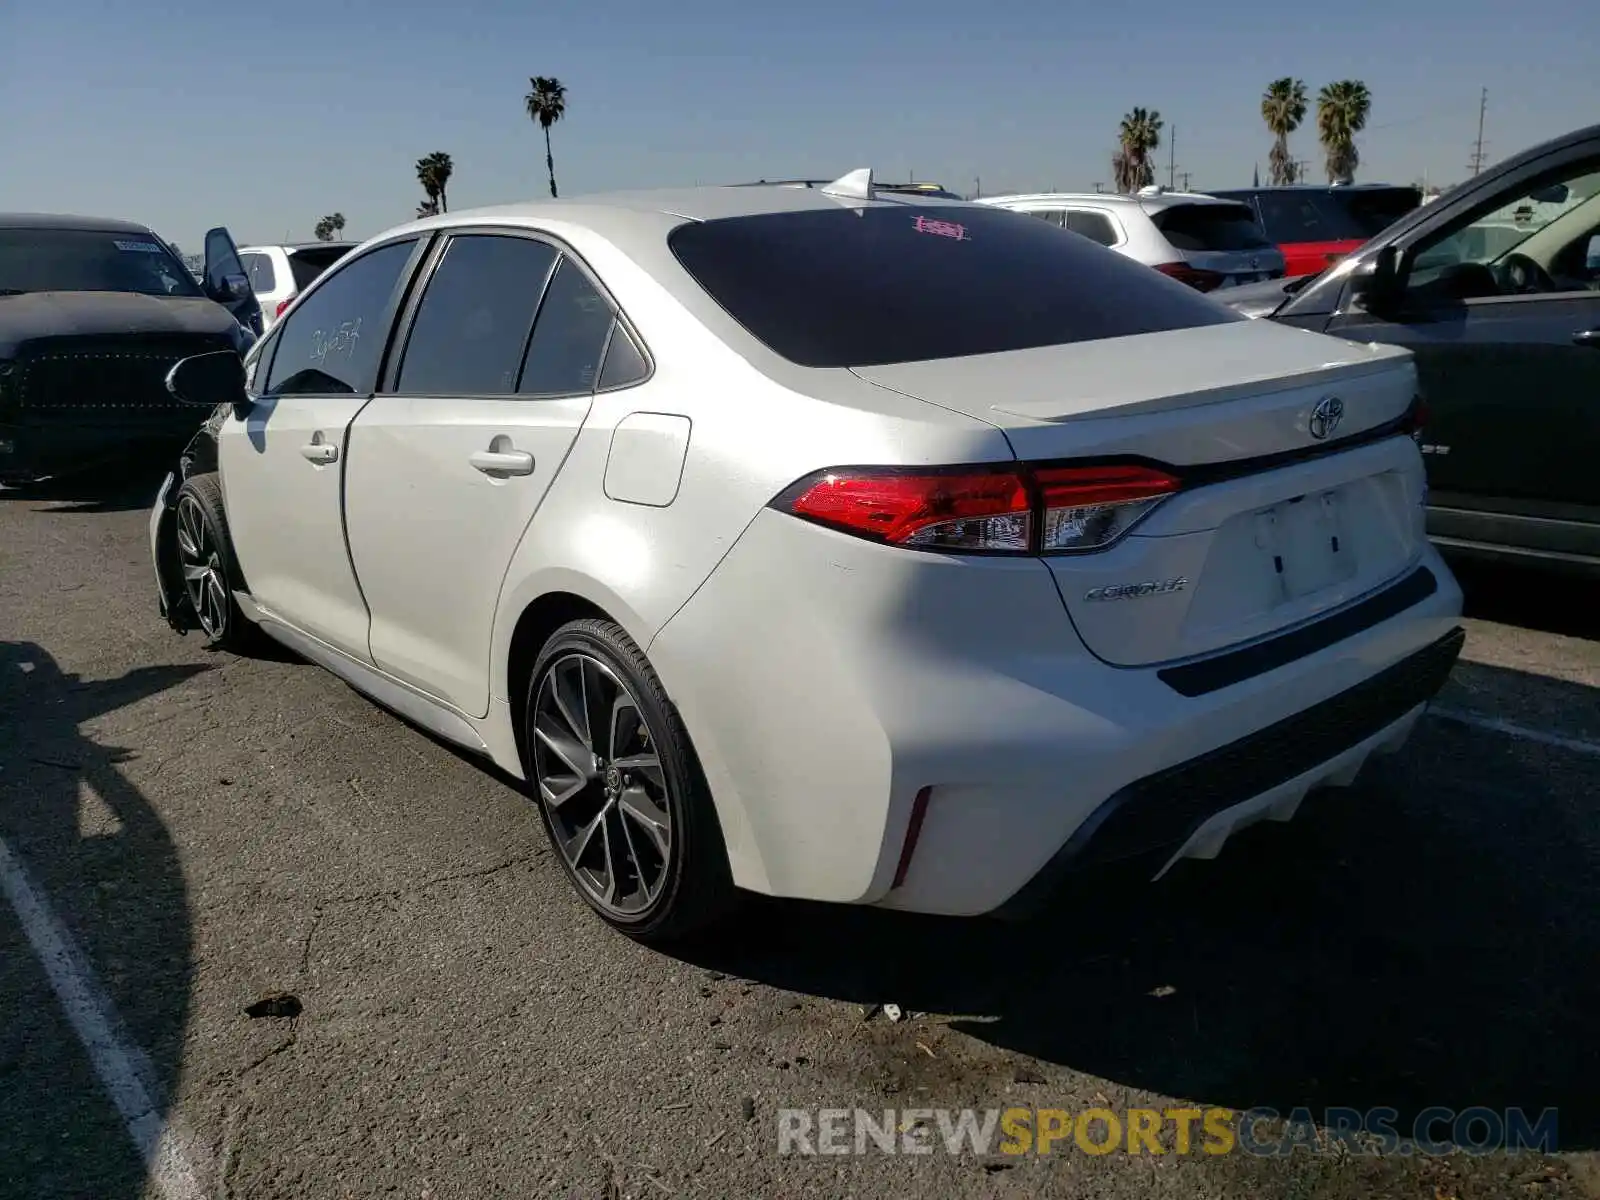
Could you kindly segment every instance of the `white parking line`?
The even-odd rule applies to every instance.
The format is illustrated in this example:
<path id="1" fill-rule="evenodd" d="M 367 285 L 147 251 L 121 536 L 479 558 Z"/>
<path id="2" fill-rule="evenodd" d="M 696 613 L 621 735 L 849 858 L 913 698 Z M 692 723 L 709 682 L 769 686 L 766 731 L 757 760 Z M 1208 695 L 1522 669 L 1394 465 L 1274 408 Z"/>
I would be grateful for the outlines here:
<path id="1" fill-rule="evenodd" d="M 205 1194 L 196 1172 L 196 1162 L 204 1163 L 208 1157 L 176 1122 L 163 1121 L 154 1073 L 145 1055 L 128 1040 L 85 955 L 53 913 L 43 893 L 32 882 L 20 858 L 0 838 L 0 885 L 46 973 L 62 1008 L 89 1057 L 93 1067 L 145 1163 L 150 1180 L 167 1200 L 202 1200 Z"/>
<path id="2" fill-rule="evenodd" d="M 1428 715 L 1450 722 L 1519 739 L 1587 755 L 1600 756 L 1600 743 L 1551 733 L 1517 724 L 1503 719 L 1490 717 L 1448 707 L 1429 706 Z"/>

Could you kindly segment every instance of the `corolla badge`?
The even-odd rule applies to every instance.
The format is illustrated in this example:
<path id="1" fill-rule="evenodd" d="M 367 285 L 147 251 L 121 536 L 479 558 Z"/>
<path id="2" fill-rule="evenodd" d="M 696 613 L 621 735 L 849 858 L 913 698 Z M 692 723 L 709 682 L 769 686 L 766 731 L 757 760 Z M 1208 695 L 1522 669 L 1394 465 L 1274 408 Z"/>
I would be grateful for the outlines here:
<path id="1" fill-rule="evenodd" d="M 1311 411 L 1308 423 L 1308 430 L 1313 439 L 1322 440 L 1330 436 L 1341 422 L 1344 414 L 1344 405 L 1340 398 L 1330 395 L 1320 399 Z"/>
<path id="2" fill-rule="evenodd" d="M 1105 585 L 1091 589 L 1084 596 L 1085 601 L 1106 601 L 1130 599 L 1170 593 L 1185 590 L 1189 584 L 1188 578 L 1179 576 L 1171 579 L 1146 581 L 1137 583 Z"/>

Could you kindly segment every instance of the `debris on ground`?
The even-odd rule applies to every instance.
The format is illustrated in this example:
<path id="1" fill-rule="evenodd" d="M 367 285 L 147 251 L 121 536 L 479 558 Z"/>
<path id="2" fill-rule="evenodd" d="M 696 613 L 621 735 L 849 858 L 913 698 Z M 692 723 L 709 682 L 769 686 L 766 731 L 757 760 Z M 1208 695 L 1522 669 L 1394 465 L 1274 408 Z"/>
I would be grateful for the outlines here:
<path id="1" fill-rule="evenodd" d="M 244 1008 L 244 1014 L 253 1019 L 272 1018 L 295 1018 L 302 1014 L 303 1006 L 298 997 L 288 993 L 276 993 L 264 997 Z"/>
<path id="2" fill-rule="evenodd" d="M 875 1004 L 862 1007 L 861 1020 L 866 1021 L 872 1019 L 880 1010 L 881 1006 Z"/>
<path id="3" fill-rule="evenodd" d="M 882 1010 L 887 1018 L 892 1022 L 900 1022 L 904 1017 L 904 1013 L 900 1005 L 894 1004 L 886 1004 L 882 1006 Z"/>
<path id="4" fill-rule="evenodd" d="M 754 1099 L 750 1097 L 745 1097 L 742 1101 L 741 1107 L 743 1118 L 747 1121 L 754 1120 L 756 1113 L 756 1107 Z"/>
<path id="5" fill-rule="evenodd" d="M 1148 993 L 1151 997 L 1162 998 L 1175 994 L 1177 990 L 1175 987 L 1168 985 L 1162 985 L 1157 987 Z"/>

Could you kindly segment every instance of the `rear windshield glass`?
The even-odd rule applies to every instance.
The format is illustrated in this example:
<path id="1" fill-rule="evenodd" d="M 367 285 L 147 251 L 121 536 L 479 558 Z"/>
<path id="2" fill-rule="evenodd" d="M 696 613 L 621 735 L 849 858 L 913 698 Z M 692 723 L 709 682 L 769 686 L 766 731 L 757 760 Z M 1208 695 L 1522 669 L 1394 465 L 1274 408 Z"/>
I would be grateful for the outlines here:
<path id="1" fill-rule="evenodd" d="M 797 364 L 813 367 L 850 367 L 962 357 L 1223 323 L 1241 318 L 1199 293 L 1140 264 L 1030 216 L 982 207 L 893 204 L 727 218 L 679 226 L 668 241 L 680 264 L 733 318 L 771 350 Z"/>
<path id="2" fill-rule="evenodd" d="M 65 291 L 96 291 L 134 293 L 146 295 L 195 297 L 203 295 L 193 275 L 160 239 L 151 234 L 52 228 L 0 228 L 0 295 L 30 292 Z"/>
<path id="3" fill-rule="evenodd" d="M 351 246 L 334 247 L 309 247 L 295 250 L 289 257 L 289 263 L 298 290 L 303 290 L 331 265 L 349 253 Z"/>
<path id="4" fill-rule="evenodd" d="M 1250 209 L 1243 205 L 1203 204 L 1184 204 L 1160 209 L 1150 214 L 1152 221 L 1174 248 L 1191 252 L 1260 250 L 1272 245 L 1262 234 Z"/>
<path id="5" fill-rule="evenodd" d="M 1421 204 L 1420 189 L 1405 187 L 1349 189 L 1337 188 L 1305 188 L 1263 189 L 1254 194 L 1268 238 L 1278 244 L 1338 241 L 1367 241 Z"/>

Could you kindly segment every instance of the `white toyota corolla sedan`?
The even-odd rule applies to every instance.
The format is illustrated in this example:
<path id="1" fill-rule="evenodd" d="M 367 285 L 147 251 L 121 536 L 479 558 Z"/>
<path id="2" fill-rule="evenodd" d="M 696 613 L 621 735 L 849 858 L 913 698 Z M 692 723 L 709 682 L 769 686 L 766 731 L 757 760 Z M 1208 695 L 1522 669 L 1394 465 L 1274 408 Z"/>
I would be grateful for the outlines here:
<path id="1" fill-rule="evenodd" d="M 172 394 L 214 411 L 161 491 L 149 528 L 164 614 L 231 650 L 265 633 L 400 714 L 525 780 L 576 890 L 604 919 L 644 940 L 677 937 L 721 914 L 738 891 L 949 914 L 1027 911 L 1066 877 L 1107 870 L 1157 876 L 1180 857 L 1212 857 L 1232 831 L 1261 818 L 1288 819 L 1310 788 L 1349 783 L 1370 754 L 1400 745 L 1460 653 L 1460 591 L 1424 535 L 1417 379 L 1408 353 L 1241 318 L 1182 284 L 1029 215 L 874 190 L 860 171 L 825 189 L 718 187 L 611 195 L 462 212 L 401 226 L 360 246 L 310 286 L 247 358 L 206 354 L 173 368 Z"/>

